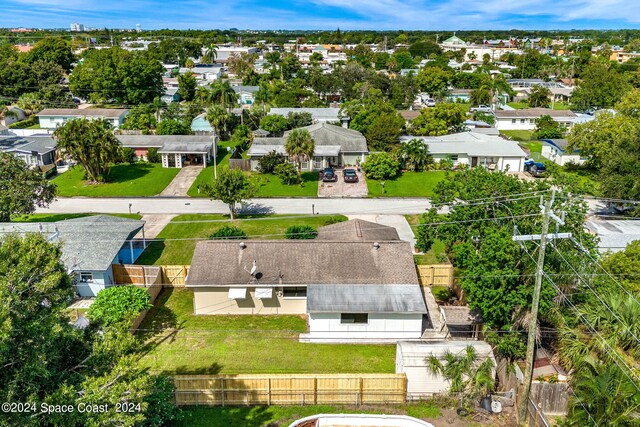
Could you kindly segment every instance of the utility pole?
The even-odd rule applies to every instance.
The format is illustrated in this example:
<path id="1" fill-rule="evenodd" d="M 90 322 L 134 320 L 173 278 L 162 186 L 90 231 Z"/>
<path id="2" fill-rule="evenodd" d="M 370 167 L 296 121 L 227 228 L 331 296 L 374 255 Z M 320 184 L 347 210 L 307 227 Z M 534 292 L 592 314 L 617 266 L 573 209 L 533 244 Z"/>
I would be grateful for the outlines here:
<path id="1" fill-rule="evenodd" d="M 558 225 L 564 225 L 564 214 L 560 217 L 554 214 L 551 209 L 555 196 L 555 189 L 550 199 L 545 202 L 544 207 L 541 202 L 543 217 L 542 231 L 540 235 L 514 235 L 513 240 L 518 242 L 536 240 L 540 241 L 536 270 L 531 312 L 531 319 L 529 324 L 526 357 L 526 362 L 524 376 L 524 389 L 521 401 L 519 403 L 519 419 L 521 423 L 526 419 L 533 372 L 533 365 L 536 342 L 535 338 L 536 334 L 539 306 L 542 281 L 544 273 L 544 265 L 546 246 L 548 239 L 571 238 L 571 233 L 558 233 Z M 556 222 L 556 232 L 550 235 L 547 235 L 551 218 Z"/>

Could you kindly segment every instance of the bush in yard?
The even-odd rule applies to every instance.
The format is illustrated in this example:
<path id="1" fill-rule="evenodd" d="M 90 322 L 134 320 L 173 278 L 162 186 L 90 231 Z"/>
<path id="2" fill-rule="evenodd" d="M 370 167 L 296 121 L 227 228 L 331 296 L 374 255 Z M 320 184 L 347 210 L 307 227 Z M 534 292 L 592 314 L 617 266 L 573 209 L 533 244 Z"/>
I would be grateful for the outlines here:
<path id="1" fill-rule="evenodd" d="M 362 168 L 368 178 L 379 180 L 393 178 L 397 176 L 400 170 L 400 162 L 390 154 L 383 152 L 371 154 L 362 165 Z"/>
<path id="2" fill-rule="evenodd" d="M 434 296 L 436 300 L 441 302 L 445 302 L 449 300 L 450 292 L 449 288 L 448 287 L 438 286 L 432 286 L 431 289 Z"/>
<path id="3" fill-rule="evenodd" d="M 161 161 L 161 157 L 159 153 L 158 152 L 158 148 L 149 148 L 148 152 L 147 153 L 147 161 L 151 163 L 160 163 Z"/>
<path id="4" fill-rule="evenodd" d="M 274 150 L 259 159 L 258 164 L 258 171 L 265 174 L 274 173 L 277 166 L 281 164 L 285 163 L 285 157 Z"/>
<path id="5" fill-rule="evenodd" d="M 297 182 L 297 170 L 294 164 L 286 162 L 287 163 L 282 163 L 276 166 L 274 172 L 280 179 L 282 183 L 287 185 L 291 185 Z"/>
<path id="6" fill-rule="evenodd" d="M 134 149 L 129 147 L 122 147 L 121 152 L 121 159 L 123 163 L 127 163 L 132 164 L 136 162 L 137 161 L 137 157 Z"/>
<path id="7" fill-rule="evenodd" d="M 208 238 L 214 240 L 218 240 L 247 239 L 247 234 L 241 229 L 237 227 L 226 225 L 219 229 L 214 232 L 215 233 L 210 234 Z"/>
<path id="8" fill-rule="evenodd" d="M 114 286 L 100 291 L 87 313 L 91 320 L 101 325 L 108 326 L 126 320 L 132 319 L 143 311 L 151 308 L 150 297 L 147 291 L 143 288 L 132 286 Z"/>
<path id="9" fill-rule="evenodd" d="M 310 226 L 306 225 L 297 225 L 288 227 L 285 233 L 287 239 L 315 239 L 317 236 L 317 230 Z"/>

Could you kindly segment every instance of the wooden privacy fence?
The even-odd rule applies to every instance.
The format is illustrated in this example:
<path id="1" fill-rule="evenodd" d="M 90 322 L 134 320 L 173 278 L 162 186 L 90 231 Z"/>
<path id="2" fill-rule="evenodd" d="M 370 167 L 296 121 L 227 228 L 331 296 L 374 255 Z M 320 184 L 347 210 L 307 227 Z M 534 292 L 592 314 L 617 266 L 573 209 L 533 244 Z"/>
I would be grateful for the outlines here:
<path id="1" fill-rule="evenodd" d="M 404 374 L 276 374 L 272 375 L 242 375 L 212 376 L 202 375 L 174 377 L 176 402 L 180 406 L 262 405 L 348 404 L 356 404 L 401 403 L 405 401 L 407 381 Z"/>
<path id="2" fill-rule="evenodd" d="M 453 276 L 454 272 L 452 264 L 435 264 L 433 265 L 417 265 L 417 269 L 420 281 L 423 286 L 452 286 L 453 282 Z"/>
<path id="3" fill-rule="evenodd" d="M 120 284 L 150 285 L 162 283 L 161 270 L 159 266 L 123 265 L 115 264 L 112 267 L 115 283 Z"/>
<path id="4" fill-rule="evenodd" d="M 565 383 L 556 383 L 534 382 L 531 386 L 531 394 L 530 398 L 539 409 L 546 415 L 566 415 L 568 412 L 568 401 L 570 396 L 569 385 Z"/>
<path id="5" fill-rule="evenodd" d="M 243 171 L 250 171 L 251 169 L 251 163 L 249 159 L 229 159 L 229 168 L 232 169 L 239 169 Z"/>
<path id="6" fill-rule="evenodd" d="M 188 274 L 190 266 L 188 265 L 163 265 L 160 266 L 162 273 L 162 282 L 164 286 L 180 287 L 184 287 L 186 283 L 186 278 Z"/>
<path id="7" fill-rule="evenodd" d="M 535 405 L 531 399 L 529 399 L 527 411 L 528 425 L 530 427 L 550 427 L 550 425 L 544 414 L 542 410 Z"/>

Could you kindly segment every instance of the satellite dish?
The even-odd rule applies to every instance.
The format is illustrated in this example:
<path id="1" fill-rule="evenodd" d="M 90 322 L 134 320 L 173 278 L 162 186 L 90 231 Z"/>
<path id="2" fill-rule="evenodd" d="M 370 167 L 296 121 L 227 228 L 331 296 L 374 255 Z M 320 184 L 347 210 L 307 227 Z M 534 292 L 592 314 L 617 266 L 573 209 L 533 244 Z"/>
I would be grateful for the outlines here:
<path id="1" fill-rule="evenodd" d="M 491 409 L 493 413 L 501 413 L 502 411 L 502 405 L 500 401 L 492 401 L 491 405 Z"/>
<path id="2" fill-rule="evenodd" d="M 253 277 L 257 270 L 257 268 L 256 261 L 254 259 L 253 263 L 250 273 Z"/>

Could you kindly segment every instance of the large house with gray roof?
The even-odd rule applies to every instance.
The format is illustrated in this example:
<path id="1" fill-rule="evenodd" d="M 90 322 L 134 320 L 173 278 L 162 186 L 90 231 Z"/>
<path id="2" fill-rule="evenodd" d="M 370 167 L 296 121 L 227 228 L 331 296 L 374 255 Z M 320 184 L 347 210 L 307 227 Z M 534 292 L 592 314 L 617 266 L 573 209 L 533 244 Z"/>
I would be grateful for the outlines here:
<path id="1" fill-rule="evenodd" d="M 299 338 L 307 342 L 383 342 L 418 339 L 432 324 L 415 268 L 410 243 L 397 240 L 397 233 L 390 233 L 384 226 L 364 221 L 350 222 L 319 229 L 319 236 L 325 236 L 316 240 L 246 240 L 242 241 L 212 240 L 197 243 L 185 286 L 194 291 L 194 315 L 307 314 L 309 330 Z"/>
<path id="2" fill-rule="evenodd" d="M 108 215 L 97 215 L 54 222 L 32 223 L 0 223 L 0 235 L 10 233 L 24 234 L 29 233 L 38 233 L 44 236 L 51 242 L 61 244 L 62 252 L 61 260 L 74 278 L 74 287 L 78 295 L 82 297 L 94 297 L 101 290 L 114 285 L 114 278 L 112 268 L 113 264 L 133 263 L 146 248 L 146 241 L 144 237 L 144 221 L 117 217 Z M 139 233 L 143 236 L 140 240 L 134 237 Z"/>
<path id="3" fill-rule="evenodd" d="M 181 168 L 188 165 L 200 165 L 204 167 L 208 166 L 216 152 L 217 141 L 215 134 L 210 136 L 204 135 L 115 135 L 122 146 L 133 149 L 138 158 L 146 160 L 148 155 L 149 149 L 157 149 L 160 156 L 163 167 L 168 168 Z"/>
<path id="4" fill-rule="evenodd" d="M 320 170 L 326 167 L 339 167 L 364 163 L 369 153 L 365 137 L 358 131 L 324 123 L 318 123 L 302 128 L 308 130 L 315 143 L 315 151 L 311 161 L 303 162 L 302 169 L 311 171 Z M 260 158 L 274 151 L 287 157 L 284 145 L 290 131 L 286 131 L 282 137 L 274 137 L 254 138 L 252 145 L 248 151 L 252 170 L 257 170 Z"/>
<path id="5" fill-rule="evenodd" d="M 94 108 L 76 109 L 65 109 L 47 108 L 36 114 L 41 128 L 46 129 L 55 129 L 59 126 L 64 124 L 68 120 L 80 118 L 89 119 L 102 119 L 110 123 L 113 128 L 119 128 L 124 122 L 129 110 L 125 109 Z"/>
<path id="6" fill-rule="evenodd" d="M 55 163 L 56 159 L 56 142 L 50 135 L 20 136 L 10 135 L 6 135 L 0 135 L 0 152 L 4 152 L 12 154 L 17 157 L 22 159 L 26 163 L 33 168 L 51 165 Z"/>

